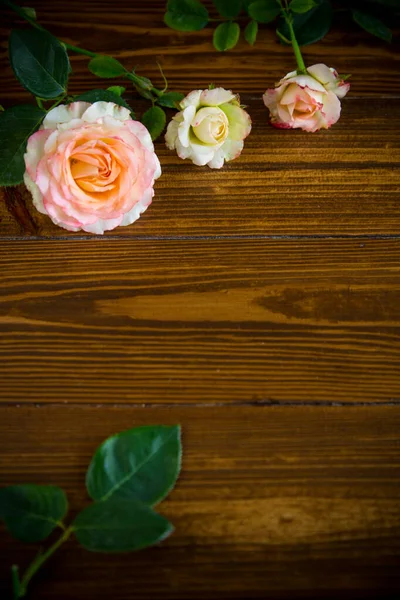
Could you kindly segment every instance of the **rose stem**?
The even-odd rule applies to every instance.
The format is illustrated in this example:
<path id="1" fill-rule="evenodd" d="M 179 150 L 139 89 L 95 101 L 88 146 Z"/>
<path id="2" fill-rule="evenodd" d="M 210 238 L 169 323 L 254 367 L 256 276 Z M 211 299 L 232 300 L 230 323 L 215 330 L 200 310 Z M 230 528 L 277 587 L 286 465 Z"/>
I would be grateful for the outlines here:
<path id="1" fill-rule="evenodd" d="M 292 46 L 298 67 L 298 73 L 306 74 L 307 72 L 306 68 L 300 49 L 299 45 L 295 36 L 293 25 L 293 17 L 289 10 L 288 2 L 285 0 L 285 8 L 280 0 L 279 1 L 281 8 L 282 14 L 288 26 L 290 34 Z"/>
<path id="2" fill-rule="evenodd" d="M 67 530 L 66 528 L 63 533 L 59 539 L 45 552 L 37 556 L 28 567 L 23 576 L 19 584 L 18 594 L 17 598 L 21 598 L 26 595 L 27 587 L 30 581 L 40 568 L 54 553 L 70 536 L 74 530 L 70 526 Z"/>

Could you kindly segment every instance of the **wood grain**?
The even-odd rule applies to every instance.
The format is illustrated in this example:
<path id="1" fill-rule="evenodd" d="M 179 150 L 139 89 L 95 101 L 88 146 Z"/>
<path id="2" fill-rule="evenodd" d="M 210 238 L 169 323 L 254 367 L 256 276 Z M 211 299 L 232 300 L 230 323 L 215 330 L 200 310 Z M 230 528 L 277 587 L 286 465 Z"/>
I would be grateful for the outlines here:
<path id="1" fill-rule="evenodd" d="M 160 60 L 172 90 L 186 92 L 201 87 L 207 87 L 212 81 L 241 93 L 261 94 L 295 66 L 292 50 L 278 43 L 273 26 L 261 26 L 256 45 L 251 48 L 242 37 L 235 49 L 226 53 L 219 53 L 211 46 L 214 24 L 199 32 L 184 33 L 171 30 L 163 24 L 166 0 L 147 0 L 143 2 L 128 0 L 115 0 L 111 6 L 109 2 L 101 0 L 71 0 L 67 3 L 32 0 L 41 24 L 65 41 L 97 52 L 111 54 L 122 61 L 127 68 L 138 67 L 138 73 L 148 76 L 162 87 L 162 81 L 156 62 Z M 352 88 L 354 94 L 367 97 L 400 94 L 400 84 L 397 76 L 400 66 L 400 35 L 396 35 L 391 45 L 368 34 L 338 14 L 331 32 L 320 42 L 304 48 L 304 59 L 309 65 L 321 62 L 334 66 L 340 73 L 353 73 Z M 21 23 L 14 14 L 4 11 L 5 17 L 0 31 L 1 39 L 0 71 L 4 82 L 2 97 L 5 103 L 28 98 L 16 80 L 8 63 L 7 44 L 9 29 Z M 75 55 L 72 59 L 73 74 L 69 89 L 73 93 L 99 86 L 99 80 L 87 71 L 88 58 Z M 218 17 L 209 0 L 210 16 Z M 109 80 L 103 80 L 104 84 L 109 85 Z"/>
<path id="2" fill-rule="evenodd" d="M 168 241 L 130 240 L 2 242 L 0 248 L 1 291 L 0 310 L 2 331 L 0 368 L 3 401 L 26 402 L 72 401 L 77 402 L 194 403 L 223 402 L 400 402 L 399 336 L 400 316 L 400 240 L 312 240 L 294 241 L 236 240 Z"/>
<path id="3" fill-rule="evenodd" d="M 399 210 L 400 36 L 390 46 L 336 17 L 334 28 L 323 41 L 303 49 L 307 65 L 323 61 L 343 73 L 353 73 L 350 93 L 343 102 L 341 119 L 332 129 L 312 135 L 271 129 L 260 95 L 295 66 L 291 50 L 278 44 L 270 27 L 263 27 L 253 49 L 242 40 L 232 52 L 218 54 L 211 45 L 212 28 L 184 35 L 163 25 L 164 0 L 32 1 L 41 23 L 65 41 L 116 57 L 162 86 L 156 62 L 160 60 L 172 89 L 186 92 L 213 82 L 240 93 L 254 123 L 241 158 L 217 172 L 181 161 L 159 141 L 155 145 L 163 167 L 152 206 L 136 224 L 98 237 L 64 232 L 34 210 L 28 193 L 19 187 L 0 192 L 0 486 L 26 482 L 62 485 L 68 492 L 72 516 L 88 502 L 84 490 L 85 469 L 97 445 L 109 434 L 144 423 L 182 423 L 185 461 L 180 482 L 161 509 L 176 525 L 176 534 L 159 547 L 135 554 L 110 557 L 87 553 L 71 541 L 34 581 L 31 600 L 145 600 L 198 600 L 397 599 L 400 592 L 400 214 Z M 3 9 L 0 22 L 0 77 L 4 107 L 30 99 L 12 75 L 7 56 L 8 30 L 21 24 L 9 11 Z M 29 564 L 37 549 L 14 541 L 0 528 L 0 598 L 9 598 L 9 564 Z M 70 92 L 77 93 L 111 84 L 88 74 L 86 57 L 73 56 Z M 131 96 L 139 117 L 146 106 Z"/>
<path id="4" fill-rule="evenodd" d="M 276 407 L 186 408 L 171 407 L 153 409 L 102 407 L 53 406 L 44 408 L 0 408 L 0 434 L 3 452 L 0 468 L 0 484 L 13 484 L 21 481 L 60 485 L 66 489 L 73 514 L 88 503 L 84 488 L 85 469 L 97 445 L 111 433 L 142 424 L 181 422 L 183 429 L 184 457 L 182 475 L 175 489 L 160 510 L 175 523 L 176 533 L 160 547 L 131 555 L 101 556 L 83 551 L 71 541 L 51 562 L 33 586 L 31 598 L 69 600 L 85 597 L 89 600 L 138 598 L 199 599 L 248 598 L 388 598 L 400 589 L 400 480 L 399 407 L 366 407 L 361 411 L 349 408 Z M 8 576 L 7 568 L 14 560 L 25 565 L 35 553 L 35 548 L 13 541 L 3 529 L 0 540 L 0 573 L 4 591 Z"/>
<path id="5" fill-rule="evenodd" d="M 400 156 L 400 103 L 396 100 L 343 100 L 343 117 L 332 129 L 312 135 L 305 132 L 276 130 L 267 123 L 267 112 L 260 98 L 246 99 L 253 121 L 253 129 L 241 157 L 219 170 L 199 167 L 178 158 L 176 154 L 166 149 L 163 140 L 157 142 L 156 147 L 163 169 L 163 176 L 156 182 L 154 202 L 139 221 L 128 227 L 120 227 L 106 234 L 113 236 L 184 236 L 199 237 L 207 235 L 229 236 L 314 235 L 397 235 L 400 230 L 399 176 Z M 32 204 L 29 192 L 22 186 L 0 191 L 0 236 L 81 237 L 83 232 L 72 234 L 54 225 L 48 217 L 37 212 Z"/>

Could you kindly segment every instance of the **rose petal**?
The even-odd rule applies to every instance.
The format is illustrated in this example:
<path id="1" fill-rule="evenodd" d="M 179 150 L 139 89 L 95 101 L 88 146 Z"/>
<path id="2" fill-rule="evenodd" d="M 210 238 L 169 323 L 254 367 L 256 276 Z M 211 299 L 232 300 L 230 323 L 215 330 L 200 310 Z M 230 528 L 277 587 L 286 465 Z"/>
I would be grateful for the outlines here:
<path id="1" fill-rule="evenodd" d="M 110 102 L 98 101 L 89 106 L 82 116 L 82 120 L 89 123 L 94 123 L 99 120 L 107 116 L 112 117 L 116 120 L 121 121 L 125 121 L 130 119 L 130 112 L 127 108 L 115 104 Z"/>
<path id="2" fill-rule="evenodd" d="M 235 95 L 230 91 L 223 88 L 217 88 L 209 90 L 205 90 L 201 92 L 200 101 L 201 106 L 218 106 L 222 104 L 227 103 L 235 99 Z"/>
<path id="3" fill-rule="evenodd" d="M 187 147 L 189 144 L 189 136 L 191 123 L 195 115 L 196 111 L 195 106 L 189 106 L 182 112 L 183 119 L 179 126 L 178 131 L 178 136 L 180 143 L 181 141 L 182 146 Z"/>
<path id="4" fill-rule="evenodd" d="M 180 106 L 182 110 L 183 110 L 189 106 L 194 106 L 196 110 L 200 105 L 200 99 L 202 92 L 202 90 L 195 90 L 191 92 L 180 102 Z"/>
<path id="5" fill-rule="evenodd" d="M 229 103 L 220 105 L 221 110 L 223 110 L 227 117 L 229 122 L 229 138 L 237 141 L 245 139 L 250 134 L 251 128 L 251 119 L 248 113 L 238 106 Z"/>
<path id="6" fill-rule="evenodd" d="M 48 112 L 42 124 L 43 129 L 56 129 L 59 124 L 68 123 L 74 119 L 80 119 L 90 105 L 88 102 L 75 102 L 68 105 L 59 105 Z"/>

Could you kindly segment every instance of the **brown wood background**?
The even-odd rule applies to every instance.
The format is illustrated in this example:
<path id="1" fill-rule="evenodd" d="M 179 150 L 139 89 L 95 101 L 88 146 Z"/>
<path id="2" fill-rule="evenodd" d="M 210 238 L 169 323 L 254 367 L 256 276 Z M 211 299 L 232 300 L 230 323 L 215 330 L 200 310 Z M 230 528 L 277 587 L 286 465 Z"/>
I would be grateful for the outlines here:
<path id="1" fill-rule="evenodd" d="M 290 50 L 279 45 L 270 29 L 263 27 L 254 49 L 242 42 L 232 51 L 222 55 L 212 49 L 210 28 L 192 35 L 173 32 L 163 25 L 164 0 L 32 1 L 41 23 L 66 41 L 115 56 L 161 85 L 155 60 L 161 61 L 171 88 L 185 92 L 214 82 L 240 93 L 253 119 L 253 130 L 241 157 L 217 172 L 180 161 L 160 140 L 155 144 L 164 170 L 152 205 L 139 222 L 101 237 L 67 233 L 36 212 L 22 186 L 0 192 L 0 486 L 26 482 L 61 484 L 67 490 L 73 514 L 85 505 L 84 471 L 96 446 L 108 435 L 139 424 L 182 423 L 185 462 L 179 484 L 160 508 L 176 525 L 176 533 L 161 546 L 134 554 L 110 557 L 88 553 L 70 541 L 32 583 L 30 598 L 56 600 L 200 599 L 397 598 L 400 591 L 400 265 L 400 134 L 399 36 L 390 46 L 339 20 L 324 41 L 304 49 L 306 63 L 324 62 L 342 72 L 353 72 L 351 92 L 342 103 L 342 118 L 332 129 L 315 134 L 273 130 L 260 94 L 294 66 Z M 0 64 L 1 102 L 6 106 L 29 99 L 12 75 L 7 59 L 7 34 L 19 21 L 3 10 Z M 25 567 L 37 548 L 13 541 L 3 527 L 0 531 L 0 597 L 9 597 L 9 567 L 14 561 Z M 86 70 L 87 58 L 74 55 L 70 90 L 78 93 L 102 84 Z M 138 114 L 146 107 L 132 95 Z"/>

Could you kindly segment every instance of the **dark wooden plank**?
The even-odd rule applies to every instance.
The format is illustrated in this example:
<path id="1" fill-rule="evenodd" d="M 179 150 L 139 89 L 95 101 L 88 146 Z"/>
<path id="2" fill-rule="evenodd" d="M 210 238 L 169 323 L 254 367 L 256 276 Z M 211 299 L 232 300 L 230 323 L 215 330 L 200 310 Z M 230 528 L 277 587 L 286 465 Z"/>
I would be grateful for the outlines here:
<path id="1" fill-rule="evenodd" d="M 256 46 L 251 47 L 242 39 L 233 51 L 218 54 L 211 44 L 214 25 L 199 32 L 186 34 L 169 29 L 163 24 L 166 0 L 147 0 L 143 2 L 128 0 L 116 0 L 111 4 L 102 0 L 92 0 L 83 4 L 80 0 L 60 1 L 32 0 L 31 5 L 35 7 L 41 24 L 66 41 L 99 53 L 109 53 L 121 59 L 128 68 L 138 67 L 138 72 L 149 76 L 162 86 L 162 81 L 155 61 L 160 60 L 172 88 L 187 92 L 198 87 L 207 87 L 212 80 L 226 87 L 233 87 L 238 92 L 260 94 L 296 66 L 291 48 L 284 47 L 278 42 L 272 26 L 261 26 Z M 337 14 L 334 28 L 323 41 L 304 48 L 304 57 L 307 64 L 323 62 L 343 73 L 353 73 L 353 94 L 369 97 L 400 93 L 400 82 L 395 75 L 399 70 L 400 35 L 395 36 L 393 43 L 388 44 L 369 35 L 353 24 L 349 26 Z M 6 41 L 10 28 L 20 21 L 11 13 L 4 11 L 5 17 L 0 31 L 3 51 L 0 58 L 0 71 L 3 84 L 2 99 L 5 103 L 28 97 L 16 81 L 9 65 L 6 51 Z M 75 56 L 72 62 L 74 74 L 71 80 L 70 91 L 77 92 L 98 86 L 99 80 L 87 73 L 87 57 Z M 209 0 L 212 16 L 218 17 Z"/>
<path id="2" fill-rule="evenodd" d="M 297 598 L 388 598 L 400 589 L 400 484 L 399 407 L 329 408 L 302 407 L 158 408 L 152 410 L 137 408 L 57 406 L 53 407 L 0 407 L 0 436 L 2 443 L 0 485 L 28 482 L 59 484 L 67 490 L 73 514 L 88 503 L 84 488 L 85 469 L 97 445 L 111 433 L 142 424 L 180 422 L 183 427 L 184 458 L 182 475 L 176 488 L 161 506 L 162 511 L 176 525 L 176 533 L 160 547 L 132 555 L 107 556 L 92 554 L 80 549 L 71 541 L 51 562 L 32 587 L 32 599 L 70 600 L 84 597 L 90 600 L 167 598 L 171 600 L 193 598 L 266 598 L 291 600 Z M 8 577 L 8 566 L 15 561 L 26 565 L 36 552 L 34 547 L 15 542 L 2 529 L 0 539 L 0 573 L 4 591 Z"/>
<path id="3" fill-rule="evenodd" d="M 22 402 L 133 402 L 138 403 L 253 402 L 398 402 L 400 398 L 399 342 L 400 306 L 400 240 L 273 240 L 131 241 L 127 240 L 67 241 L 2 242 L 0 246 L 1 298 L 0 376 L 2 401 Z"/>
<path id="4" fill-rule="evenodd" d="M 305 132 L 290 132 L 273 129 L 268 123 L 266 110 L 260 99 L 246 99 L 254 124 L 253 131 L 247 141 L 242 156 L 219 171 L 198 167 L 181 160 L 160 141 L 156 145 L 164 173 L 156 184 L 156 194 L 152 205 L 139 221 L 128 227 L 120 227 L 106 235 L 133 236 L 276 235 L 302 235 L 325 234 L 331 235 L 386 234 L 397 235 L 400 231 L 399 175 L 400 155 L 400 103 L 396 100 L 343 100 L 343 118 L 332 129 L 312 135 Z M 28 192 L 21 186 L 0 191 L 0 236 L 79 236 L 83 233 L 72 234 L 54 225 L 49 218 L 34 209 Z"/>

